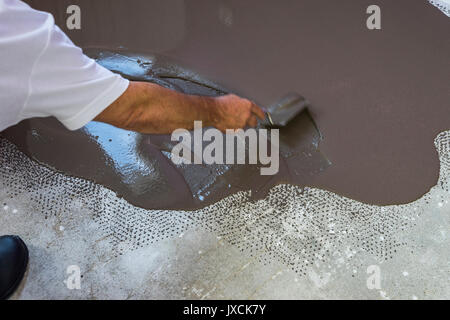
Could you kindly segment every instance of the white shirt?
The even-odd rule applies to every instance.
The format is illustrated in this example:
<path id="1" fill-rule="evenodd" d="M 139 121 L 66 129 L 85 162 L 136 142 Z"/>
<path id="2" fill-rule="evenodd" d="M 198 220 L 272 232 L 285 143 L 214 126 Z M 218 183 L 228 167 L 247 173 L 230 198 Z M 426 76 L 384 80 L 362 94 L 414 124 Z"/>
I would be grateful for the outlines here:
<path id="1" fill-rule="evenodd" d="M 128 81 L 120 76 L 111 72 L 83 54 L 81 49 L 74 45 L 71 41 L 54 23 L 54 19 L 51 14 L 35 10 L 19 0 L 0 0 L 0 131 L 27 118 L 54 116 L 70 130 L 74 130 L 80 128 L 93 119 L 120 96 L 128 88 Z"/>

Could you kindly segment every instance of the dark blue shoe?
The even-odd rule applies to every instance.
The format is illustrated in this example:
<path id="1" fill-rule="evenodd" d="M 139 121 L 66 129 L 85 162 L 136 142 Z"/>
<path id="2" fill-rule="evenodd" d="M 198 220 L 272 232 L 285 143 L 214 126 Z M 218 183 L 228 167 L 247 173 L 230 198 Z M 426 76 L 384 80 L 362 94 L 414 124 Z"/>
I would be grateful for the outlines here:
<path id="1" fill-rule="evenodd" d="M 28 262 L 28 250 L 24 242 L 17 236 L 1 236 L 0 239 L 0 300 L 7 299 L 17 288 L 22 280 L 26 270 Z"/>

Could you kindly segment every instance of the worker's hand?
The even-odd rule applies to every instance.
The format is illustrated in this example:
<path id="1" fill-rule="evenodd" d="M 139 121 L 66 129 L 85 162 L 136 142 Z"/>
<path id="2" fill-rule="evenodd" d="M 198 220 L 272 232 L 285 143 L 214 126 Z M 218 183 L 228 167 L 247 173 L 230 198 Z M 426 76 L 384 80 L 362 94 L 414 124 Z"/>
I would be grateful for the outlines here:
<path id="1" fill-rule="evenodd" d="M 227 129 L 238 129 L 246 127 L 255 127 L 257 124 L 257 118 L 262 120 L 265 118 L 265 114 L 262 109 L 252 102 L 248 100 L 229 93 L 228 95 L 217 97 L 213 115 L 213 126 L 222 131 L 223 133 Z"/>

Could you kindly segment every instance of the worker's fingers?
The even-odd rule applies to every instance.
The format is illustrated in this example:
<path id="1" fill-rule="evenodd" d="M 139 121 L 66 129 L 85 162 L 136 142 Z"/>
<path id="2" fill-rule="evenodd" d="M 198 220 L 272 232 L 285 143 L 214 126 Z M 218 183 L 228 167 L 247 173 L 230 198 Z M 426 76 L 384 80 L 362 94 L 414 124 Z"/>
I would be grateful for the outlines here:
<path id="1" fill-rule="evenodd" d="M 252 115 L 251 115 L 247 121 L 247 126 L 252 127 L 256 127 L 257 123 L 257 119 L 256 116 Z"/>
<path id="2" fill-rule="evenodd" d="M 262 121 L 265 117 L 265 114 L 263 110 L 255 104 L 253 102 L 252 105 L 251 109 L 252 113 L 259 117 Z"/>

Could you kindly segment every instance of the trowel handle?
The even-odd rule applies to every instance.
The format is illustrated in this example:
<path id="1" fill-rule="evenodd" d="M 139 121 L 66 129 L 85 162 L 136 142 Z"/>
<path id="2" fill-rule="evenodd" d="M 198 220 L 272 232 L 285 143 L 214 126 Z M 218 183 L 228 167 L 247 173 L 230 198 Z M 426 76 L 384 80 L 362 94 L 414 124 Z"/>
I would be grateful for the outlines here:
<path id="1" fill-rule="evenodd" d="M 274 124 L 272 117 L 270 112 L 267 111 L 265 112 L 266 120 L 267 121 L 269 126 L 273 126 Z"/>
<path id="2" fill-rule="evenodd" d="M 263 120 L 259 120 L 258 123 L 257 128 L 260 128 L 269 127 L 269 128 L 274 126 L 274 124 L 272 116 L 270 112 L 268 111 L 264 111 L 265 117 Z"/>

